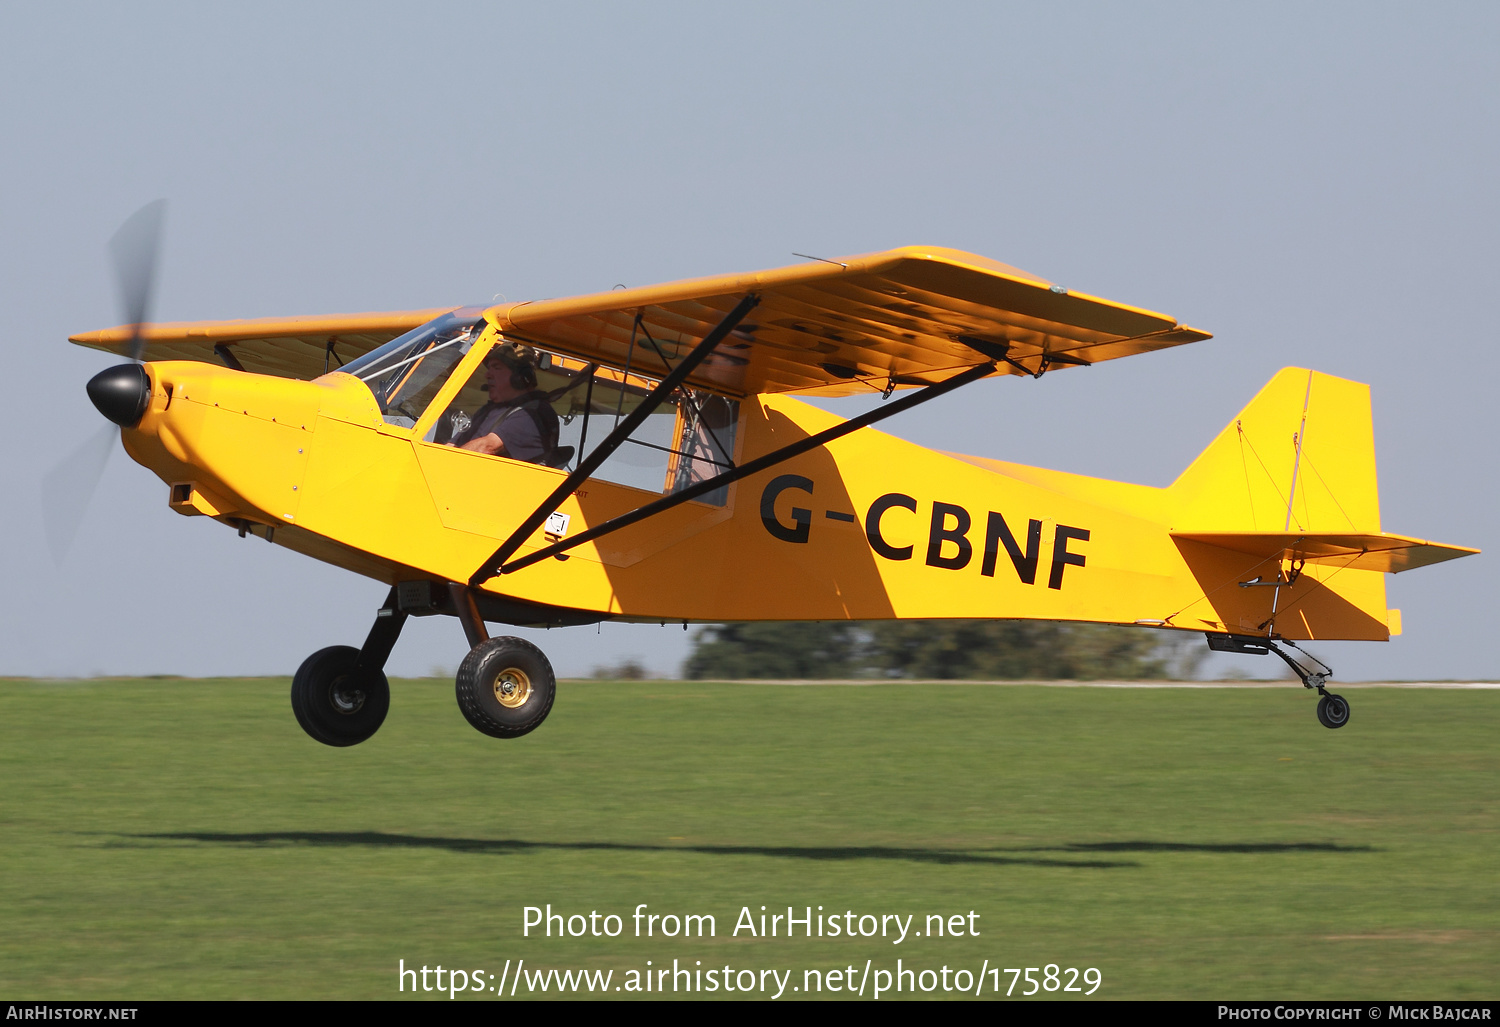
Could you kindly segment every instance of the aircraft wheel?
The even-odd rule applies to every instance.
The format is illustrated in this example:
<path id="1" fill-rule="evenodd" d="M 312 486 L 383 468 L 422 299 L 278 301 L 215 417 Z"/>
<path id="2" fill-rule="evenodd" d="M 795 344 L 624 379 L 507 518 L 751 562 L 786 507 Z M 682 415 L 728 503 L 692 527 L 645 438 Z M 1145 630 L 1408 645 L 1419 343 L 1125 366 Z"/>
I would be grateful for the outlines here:
<path id="1" fill-rule="evenodd" d="M 1347 702 L 1342 696 L 1331 693 L 1325 693 L 1319 700 L 1317 707 L 1317 716 L 1320 722 L 1326 727 L 1332 729 L 1340 728 L 1348 722 L 1350 714 L 1350 708 Z"/>
<path id="2" fill-rule="evenodd" d="M 471 725 L 484 734 L 499 738 L 519 737 L 538 727 L 551 710 L 556 690 L 555 678 L 549 662 L 540 649 L 525 640 L 514 637 L 496 637 L 474 647 L 462 662 L 456 676 L 456 697 L 461 711 Z"/>
<path id="3" fill-rule="evenodd" d="M 359 677 L 354 672 L 360 650 L 347 646 L 333 646 L 317 651 L 306 659 L 295 674 L 291 689 L 292 707 L 298 722 L 309 736 L 326 745 L 340 747 L 355 745 L 371 737 L 383 723 L 389 708 L 389 684 L 382 670 Z"/>

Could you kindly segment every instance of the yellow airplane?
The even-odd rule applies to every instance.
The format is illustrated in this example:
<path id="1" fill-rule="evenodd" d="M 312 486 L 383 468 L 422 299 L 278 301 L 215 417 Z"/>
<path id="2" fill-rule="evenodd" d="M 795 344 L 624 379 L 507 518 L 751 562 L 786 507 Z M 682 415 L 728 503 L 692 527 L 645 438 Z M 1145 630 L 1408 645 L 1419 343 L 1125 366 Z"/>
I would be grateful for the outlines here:
<path id="1" fill-rule="evenodd" d="M 332 746 L 356 745 L 377 731 L 390 705 L 383 667 L 407 616 L 456 615 L 471 647 L 456 676 L 457 702 L 472 726 L 493 737 L 517 737 L 539 726 L 552 706 L 556 680 L 544 654 L 524 639 L 488 636 L 486 621 L 520 625 L 912 618 L 1027 618 L 1202 631 L 1215 650 L 1279 655 L 1319 697 L 1318 718 L 1329 728 L 1347 723 L 1349 704 L 1324 688 L 1329 673 L 1284 651 L 1301 639 L 1385 639 L 1400 632 L 1399 611 L 1386 609 L 1383 575 L 1477 552 L 1381 531 L 1368 386 L 1304 369 L 1279 371 L 1171 486 L 1156 489 L 924 448 L 869 429 L 875 422 L 990 376 L 1035 377 L 1209 338 L 1168 316 L 1075 292 L 995 260 L 943 248 L 918 247 L 570 298 L 390 313 L 191 323 L 146 323 L 153 240 L 142 271 L 124 270 L 130 325 L 71 336 L 71 342 L 142 360 L 105 369 L 87 387 L 97 408 L 120 427 L 126 452 L 169 484 L 168 505 L 383 582 L 390 591 L 363 646 L 324 648 L 304 661 L 292 684 L 292 709 L 309 736 Z M 848 421 L 798 399 L 876 392 L 887 401 Z"/>

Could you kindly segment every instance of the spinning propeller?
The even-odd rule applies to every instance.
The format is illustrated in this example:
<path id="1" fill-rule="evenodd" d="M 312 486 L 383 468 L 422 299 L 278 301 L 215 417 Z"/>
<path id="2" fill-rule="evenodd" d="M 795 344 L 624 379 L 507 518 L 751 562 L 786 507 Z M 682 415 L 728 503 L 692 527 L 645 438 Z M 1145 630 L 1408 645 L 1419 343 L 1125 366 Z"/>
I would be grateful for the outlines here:
<path id="1" fill-rule="evenodd" d="M 138 423 L 150 399 L 150 380 L 141 364 L 151 306 L 166 200 L 156 200 L 142 207 L 124 223 L 111 240 L 108 247 L 114 265 L 124 322 L 133 329 L 126 351 L 132 362 L 109 367 L 95 375 L 85 387 L 93 404 L 113 424 L 100 430 L 47 474 L 42 483 L 44 523 L 55 562 L 60 565 L 69 551 L 117 440 L 120 428 Z"/>

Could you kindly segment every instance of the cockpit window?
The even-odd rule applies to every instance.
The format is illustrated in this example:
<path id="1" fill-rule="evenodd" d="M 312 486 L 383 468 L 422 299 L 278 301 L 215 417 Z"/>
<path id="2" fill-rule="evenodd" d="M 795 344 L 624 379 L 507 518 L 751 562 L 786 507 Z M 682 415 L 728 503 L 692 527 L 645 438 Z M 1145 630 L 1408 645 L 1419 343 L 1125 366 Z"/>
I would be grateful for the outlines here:
<path id="1" fill-rule="evenodd" d="M 670 494 L 731 468 L 738 411 L 737 402 L 683 386 L 657 408 L 595 472 L 597 479 Z M 583 368 L 582 379 L 553 404 L 562 419 L 561 441 L 573 444 L 578 452 L 587 453 L 642 402 L 658 383 L 655 379 L 606 367 Z M 720 489 L 699 498 L 700 502 L 724 505 L 728 489 Z M 557 364 L 583 364 L 574 358 L 552 357 Z"/>
<path id="2" fill-rule="evenodd" d="M 654 390 L 657 380 L 574 357 L 526 348 L 535 380 L 524 397 L 506 398 L 523 387 L 512 381 L 513 389 L 495 393 L 495 383 L 510 376 L 498 366 L 477 365 L 434 422 L 423 441 L 472 449 L 485 430 L 500 419 L 509 405 L 525 408 L 512 416 L 533 418 L 537 424 L 536 437 L 546 440 L 541 455 L 519 451 L 513 458 L 571 470 Z M 661 493 L 674 493 L 733 467 L 732 456 L 739 410 L 736 401 L 682 386 L 665 402 L 595 471 L 593 478 Z M 716 506 L 727 502 L 727 489 L 719 489 L 698 499 Z M 435 394 L 448 375 L 445 371 L 423 394 Z M 532 408 L 537 402 L 550 406 L 551 416 L 538 416 Z M 421 412 L 415 402 L 406 409 Z M 480 448 L 479 452 L 494 453 L 494 448 Z"/>
<path id="3" fill-rule="evenodd" d="M 668 475 L 671 492 L 677 492 L 733 468 L 733 445 L 738 418 L 738 403 L 720 396 L 695 390 L 684 390 L 683 401 L 677 406 L 676 448 Z M 727 500 L 727 486 L 722 486 L 702 496 L 700 501 L 722 506 Z"/>
<path id="4" fill-rule="evenodd" d="M 480 336 L 485 325 L 482 305 L 455 309 L 405 334 L 351 362 L 340 369 L 361 379 L 373 392 L 385 422 L 410 428 L 447 378 L 452 369 Z"/>

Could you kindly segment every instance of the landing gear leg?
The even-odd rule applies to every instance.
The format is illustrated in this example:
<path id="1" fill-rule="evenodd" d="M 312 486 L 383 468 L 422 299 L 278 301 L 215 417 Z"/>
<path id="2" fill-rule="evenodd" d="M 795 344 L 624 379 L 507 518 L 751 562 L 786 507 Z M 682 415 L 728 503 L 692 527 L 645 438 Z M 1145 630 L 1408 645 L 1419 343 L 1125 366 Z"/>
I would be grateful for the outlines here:
<path id="1" fill-rule="evenodd" d="M 1321 667 L 1322 671 L 1312 671 L 1273 643 L 1266 642 L 1266 647 L 1282 659 L 1299 677 L 1305 688 L 1315 689 L 1320 697 L 1316 709 L 1318 720 L 1327 728 L 1336 729 L 1345 725 L 1351 716 L 1348 702 L 1340 695 L 1328 692 L 1325 686 L 1332 673 L 1331 668 L 1307 654 L 1293 643 L 1287 643 Z"/>
<path id="2" fill-rule="evenodd" d="M 383 669 L 407 617 L 397 606 L 397 591 L 393 587 L 362 648 L 335 645 L 318 651 L 305 660 L 292 680 L 291 699 L 294 714 L 307 735 L 324 744 L 341 748 L 357 744 L 371 737 L 382 724 L 389 709 L 389 685 Z"/>
<path id="3" fill-rule="evenodd" d="M 1348 702 L 1340 695 L 1328 692 L 1325 686 L 1332 673 L 1332 669 L 1288 640 L 1286 643 L 1320 666 L 1322 671 L 1314 671 L 1305 666 L 1268 639 L 1256 636 L 1222 635 L 1209 633 L 1206 637 L 1210 648 L 1216 651 L 1263 655 L 1271 652 L 1283 660 L 1297 675 L 1306 689 L 1315 689 L 1320 697 L 1317 707 L 1317 719 L 1327 728 L 1336 729 L 1345 725 L 1351 716 Z"/>

